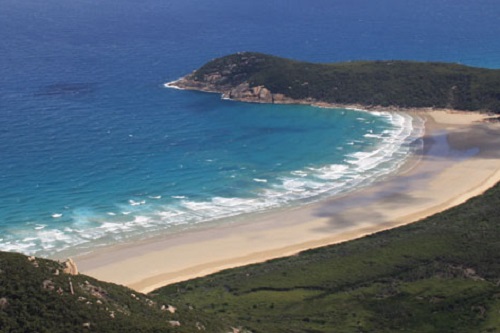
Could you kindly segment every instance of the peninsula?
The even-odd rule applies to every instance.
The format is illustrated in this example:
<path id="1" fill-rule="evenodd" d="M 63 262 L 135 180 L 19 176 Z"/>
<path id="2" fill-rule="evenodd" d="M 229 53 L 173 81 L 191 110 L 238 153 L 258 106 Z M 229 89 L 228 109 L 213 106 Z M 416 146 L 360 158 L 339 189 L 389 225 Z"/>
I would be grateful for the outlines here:
<path id="1" fill-rule="evenodd" d="M 500 112 L 500 70 L 477 68 L 448 63 L 401 61 L 364 61 L 324 64 L 302 62 L 254 52 L 242 52 L 212 60 L 194 72 L 176 81 L 166 84 L 170 87 L 219 93 L 225 98 L 249 102 L 272 103 L 328 104 L 334 106 L 353 105 L 367 109 L 374 108 L 432 108 L 477 111 Z"/>

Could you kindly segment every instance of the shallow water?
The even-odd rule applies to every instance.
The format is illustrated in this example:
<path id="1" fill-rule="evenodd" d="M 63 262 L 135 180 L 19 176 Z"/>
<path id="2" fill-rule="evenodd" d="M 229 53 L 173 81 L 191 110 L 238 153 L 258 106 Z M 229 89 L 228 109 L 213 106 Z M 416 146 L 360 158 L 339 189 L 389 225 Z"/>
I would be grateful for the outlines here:
<path id="1" fill-rule="evenodd" d="M 307 202 L 366 184 L 398 167 L 414 147 L 421 125 L 404 115 L 314 108 L 306 106 L 259 105 L 222 101 L 218 95 L 165 89 L 163 84 L 191 71 L 212 58 L 243 50 L 266 52 L 294 58 L 320 62 L 365 59 L 409 59 L 459 62 L 477 66 L 500 67 L 500 29 L 497 23 L 500 5 L 490 0 L 472 4 L 467 1 L 426 1 L 410 4 L 387 0 L 375 4 L 356 1 L 307 1 L 207 2 L 197 0 L 188 2 L 149 0 L 139 4 L 133 1 L 108 1 L 104 3 L 82 0 L 67 3 L 51 0 L 42 2 L 5 0 L 0 13 L 0 150 L 0 249 L 50 256 L 67 248 L 89 249 L 96 242 L 115 242 L 139 235 L 152 235 L 176 226 L 188 226 L 217 218 Z"/>

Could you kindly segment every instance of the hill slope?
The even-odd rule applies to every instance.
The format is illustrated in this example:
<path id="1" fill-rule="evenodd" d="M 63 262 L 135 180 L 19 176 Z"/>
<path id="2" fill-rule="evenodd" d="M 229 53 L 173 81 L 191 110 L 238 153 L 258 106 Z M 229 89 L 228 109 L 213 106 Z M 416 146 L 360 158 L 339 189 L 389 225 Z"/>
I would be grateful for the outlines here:
<path id="1" fill-rule="evenodd" d="M 11 253 L 0 252 L 0 332 L 20 333 L 29 332 L 65 333 L 70 332 L 101 332 L 106 333 L 115 332 L 119 333 L 132 332 L 229 332 L 229 325 L 225 325 L 216 319 L 186 306 L 174 306 L 169 302 L 161 303 L 150 297 L 125 287 L 99 281 L 84 275 L 71 275 L 63 273 L 63 266 L 58 262 Z"/>
<path id="2" fill-rule="evenodd" d="M 374 106 L 392 106 L 405 108 L 418 107 L 429 107 L 500 112 L 500 70 L 476 68 L 455 64 L 443 63 L 400 61 L 364 61 L 344 63 L 318 64 L 303 62 L 257 53 L 243 52 L 212 60 L 197 70 L 181 79 L 170 84 L 182 88 L 222 93 L 227 98 L 245 101 L 273 103 L 312 103 L 323 102 L 335 104 L 359 104 L 367 107 Z"/>
<path id="3" fill-rule="evenodd" d="M 224 317 L 255 332 L 433 332 L 437 333 L 454 332 L 500 332 L 500 184 L 480 197 L 474 198 L 462 205 L 413 224 L 342 244 L 307 251 L 295 256 L 227 271 L 160 289 L 156 293 L 182 304 L 191 304 L 198 308 Z"/>

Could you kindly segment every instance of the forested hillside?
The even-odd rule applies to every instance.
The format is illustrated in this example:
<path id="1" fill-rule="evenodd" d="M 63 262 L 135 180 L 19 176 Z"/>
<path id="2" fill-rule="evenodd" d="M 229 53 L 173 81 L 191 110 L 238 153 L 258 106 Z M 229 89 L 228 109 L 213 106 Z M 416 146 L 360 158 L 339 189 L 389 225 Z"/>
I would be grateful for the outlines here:
<path id="1" fill-rule="evenodd" d="M 310 102 L 322 102 L 338 104 L 359 104 L 365 106 L 389 106 L 405 108 L 424 107 L 447 108 L 462 110 L 475 110 L 500 112 L 500 70 L 477 68 L 456 64 L 444 63 L 401 61 L 365 61 L 325 64 L 308 63 L 257 53 L 243 52 L 212 60 L 191 74 L 172 84 L 182 88 L 219 92 L 230 98 L 238 100 L 273 103 Z"/>

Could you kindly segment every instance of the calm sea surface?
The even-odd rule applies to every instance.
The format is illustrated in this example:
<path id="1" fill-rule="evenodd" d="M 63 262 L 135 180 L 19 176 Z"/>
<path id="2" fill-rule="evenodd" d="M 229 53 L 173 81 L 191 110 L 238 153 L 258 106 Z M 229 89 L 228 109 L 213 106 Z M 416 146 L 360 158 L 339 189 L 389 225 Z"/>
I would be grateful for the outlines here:
<path id="1" fill-rule="evenodd" d="M 308 202 L 364 185 L 395 170 L 419 144 L 422 124 L 404 115 L 343 110 L 332 110 L 301 106 L 254 105 L 221 100 L 217 95 L 167 89 L 162 85 L 190 72 L 212 58 L 240 51 L 258 51 L 303 60 L 327 62 L 367 59 L 401 59 L 446 61 L 500 69 L 500 1 L 432 0 L 415 1 L 317 0 L 234 1 L 176 0 L 84 0 L 62 1 L 2 0 L 0 14 L 0 249 L 49 256 L 66 249 L 85 251 L 93 246 L 190 227 L 215 219 Z"/>

